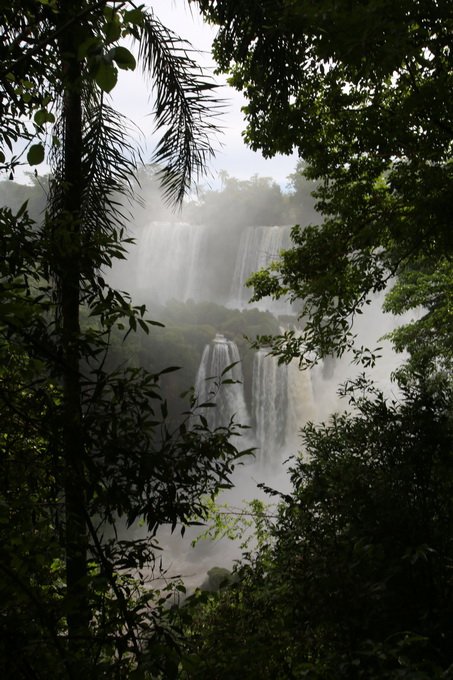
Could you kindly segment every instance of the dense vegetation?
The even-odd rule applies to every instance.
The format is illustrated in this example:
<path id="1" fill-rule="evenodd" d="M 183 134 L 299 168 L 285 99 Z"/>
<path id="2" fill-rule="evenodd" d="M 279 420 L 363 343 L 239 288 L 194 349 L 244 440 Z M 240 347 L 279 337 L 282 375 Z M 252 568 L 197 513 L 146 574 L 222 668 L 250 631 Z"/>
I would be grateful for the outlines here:
<path id="1" fill-rule="evenodd" d="M 266 294 L 287 294 L 302 300 L 309 321 L 304 336 L 276 344 L 288 354 L 317 356 L 340 351 L 348 345 L 349 331 L 356 312 L 373 293 L 384 289 L 392 277 L 417 268 L 420 255 L 423 269 L 441 267 L 451 251 L 451 196 L 452 182 L 451 151 L 452 125 L 450 32 L 452 16 L 451 3 L 430 0 L 415 2 L 377 0 L 333 3 L 329 0 L 315 4 L 283 0 L 273 3 L 200 0 L 200 6 L 209 19 L 220 26 L 214 47 L 220 70 L 230 73 L 230 82 L 248 97 L 246 141 L 266 155 L 297 149 L 306 164 L 305 176 L 320 183 L 315 192 L 318 209 L 326 216 L 322 228 L 294 228 L 294 246 L 275 267 L 252 278 L 256 298 Z"/>
<path id="2" fill-rule="evenodd" d="M 148 320 L 145 308 L 109 286 L 102 272 L 125 255 L 125 207 L 133 191 L 138 165 L 121 119 L 107 102 L 119 69 L 135 69 L 135 59 L 123 40 L 136 40 L 140 59 L 155 81 L 157 125 L 165 130 L 157 154 L 167 198 L 179 201 L 210 153 L 212 91 L 178 41 L 146 8 L 120 4 L 30 0 L 2 3 L 0 164 L 11 177 L 21 162 L 37 167 L 48 150 L 52 164 L 47 200 L 1 207 L 0 367 L 0 674 L 6 678 L 180 678 L 190 679 L 445 679 L 453 677 L 452 508 L 453 464 L 451 337 L 452 53 L 453 4 L 451 0 L 323 0 L 314 4 L 303 0 L 195 0 L 207 19 L 220 26 L 214 49 L 219 66 L 248 97 L 246 142 L 268 155 L 298 149 L 322 219 L 293 230 L 293 245 L 279 261 L 251 278 L 255 297 L 287 295 L 301 302 L 304 334 L 275 335 L 274 320 L 253 311 L 241 313 L 218 306 L 173 303 L 153 311 L 165 329 Z M 283 362 L 297 356 L 305 365 L 353 347 L 353 320 L 373 294 L 387 290 L 386 309 L 397 314 L 416 309 L 419 317 L 393 333 L 394 345 L 408 356 L 397 373 L 399 398 L 388 399 L 363 376 L 342 387 L 349 412 L 303 429 L 301 455 L 292 460 L 290 493 L 275 493 L 275 512 L 253 504 L 258 545 L 247 549 L 234 577 L 219 583 L 224 571 L 211 574 L 220 592 L 196 595 L 178 610 L 167 606 L 175 583 L 163 588 L 152 581 L 159 571 L 155 533 L 164 522 L 175 527 L 207 516 L 207 497 L 226 485 L 238 452 L 229 438 L 236 425 L 211 432 L 201 418 L 193 428 L 186 426 L 198 404 L 192 400 L 177 421 L 172 351 L 192 369 L 192 346 L 201 347 L 219 328 L 237 339 L 243 332 L 262 335 Z M 225 176 L 223 191 L 208 193 L 203 204 L 188 207 L 200 219 L 213 219 L 214 199 L 254 205 L 256 225 L 301 219 L 296 199 L 288 202 L 271 180 L 255 177 L 246 184 Z M 135 540 L 116 534 L 115 520 L 146 523 L 148 538 Z M 294 173 L 293 198 L 306 199 L 307 183 Z M 172 397 L 170 410 L 160 386 L 164 380 Z M 358 353 L 357 360 L 372 361 L 368 352 Z"/>
<path id="3" fill-rule="evenodd" d="M 397 350 L 409 353 L 397 373 L 398 399 L 385 397 L 363 377 L 344 386 L 344 399 L 353 412 L 333 416 L 329 422 L 304 428 L 302 456 L 293 460 L 291 473 L 292 493 L 278 496 L 277 517 L 266 519 L 267 533 L 259 523 L 260 547 L 246 554 L 237 571 L 238 581 L 204 607 L 190 629 L 203 661 L 191 678 L 412 678 L 452 678 L 451 492 L 453 477 L 450 288 L 453 109 L 451 104 L 453 3 L 448 1 L 364 0 L 338 2 L 198 0 L 205 17 L 220 27 L 213 48 L 220 70 L 230 75 L 230 83 L 246 94 L 247 143 L 269 156 L 296 148 L 304 160 L 306 177 L 318 183 L 314 193 L 323 223 L 293 229 L 293 245 L 278 262 L 251 277 L 255 300 L 269 294 L 301 300 L 305 331 L 263 339 L 284 362 L 296 357 L 309 364 L 354 347 L 354 319 L 377 292 L 387 291 L 386 308 L 397 315 L 415 309 L 416 317 L 392 334 Z M 368 352 L 358 352 L 356 360 L 373 361 Z"/>
<path id="4" fill-rule="evenodd" d="M 119 69 L 134 70 L 137 61 L 123 42 L 134 39 L 142 66 L 153 80 L 156 126 L 164 131 L 156 155 L 167 200 L 179 202 L 210 154 L 210 116 L 215 103 L 210 82 L 205 80 L 184 46 L 150 11 L 127 2 L 117 8 L 104 2 L 1 2 L 1 168 L 12 178 L 19 165 L 39 166 L 47 153 L 52 169 L 45 203 L 0 208 L 1 265 L 0 278 L 0 407 L 2 418 L 0 469 L 0 675 L 4 678 L 106 678 L 175 676 L 180 658 L 179 631 L 169 622 L 165 605 L 175 586 L 152 585 L 159 572 L 155 535 L 161 524 L 178 525 L 204 513 L 204 497 L 227 485 L 238 452 L 229 439 L 236 425 L 210 431 L 200 418 L 189 430 L 186 423 L 197 408 L 196 399 L 187 404 L 177 424 L 169 418 L 159 379 L 175 369 L 163 366 L 151 372 L 118 356 L 119 337 L 139 329 L 147 334 L 151 325 L 143 305 L 134 306 L 126 293 L 114 290 L 103 277 L 115 258 L 124 258 L 126 244 L 127 202 L 132 199 L 139 159 L 127 135 L 127 122 L 111 107 L 108 93 L 114 88 Z M 135 540 L 128 534 L 119 537 L 115 524 L 119 520 L 128 527 L 140 520 L 149 530 L 146 538 Z"/>

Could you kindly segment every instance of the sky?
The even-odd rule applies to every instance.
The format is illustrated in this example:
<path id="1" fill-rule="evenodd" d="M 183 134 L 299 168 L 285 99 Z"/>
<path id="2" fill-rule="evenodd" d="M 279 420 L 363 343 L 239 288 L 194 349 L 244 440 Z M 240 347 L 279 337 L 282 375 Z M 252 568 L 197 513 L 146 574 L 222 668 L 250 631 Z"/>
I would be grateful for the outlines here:
<path id="1" fill-rule="evenodd" d="M 245 127 L 244 119 L 241 109 L 245 102 L 241 94 L 225 84 L 225 78 L 214 76 L 217 82 L 224 84 L 219 90 L 219 95 L 224 101 L 224 111 L 217 121 L 223 131 L 214 143 L 216 157 L 211 161 L 209 174 L 201 182 L 209 188 L 219 188 L 218 171 L 225 171 L 231 176 L 243 180 L 248 179 L 255 174 L 271 177 L 284 188 L 287 183 L 287 176 L 294 171 L 297 160 L 296 156 L 279 156 L 273 159 L 266 159 L 258 152 L 254 152 L 246 147 L 240 133 Z M 211 43 L 216 31 L 215 27 L 209 26 L 203 22 L 194 5 L 189 5 L 186 0 L 153 0 L 147 3 L 153 10 L 162 23 L 204 53 L 199 55 L 200 62 L 212 75 L 215 65 L 210 54 Z M 146 84 L 140 72 L 120 72 L 120 79 L 113 92 L 115 105 L 142 130 L 144 136 L 142 140 L 144 161 L 149 162 L 157 138 L 152 136 L 153 126 L 153 118 L 149 115 L 152 109 Z"/>

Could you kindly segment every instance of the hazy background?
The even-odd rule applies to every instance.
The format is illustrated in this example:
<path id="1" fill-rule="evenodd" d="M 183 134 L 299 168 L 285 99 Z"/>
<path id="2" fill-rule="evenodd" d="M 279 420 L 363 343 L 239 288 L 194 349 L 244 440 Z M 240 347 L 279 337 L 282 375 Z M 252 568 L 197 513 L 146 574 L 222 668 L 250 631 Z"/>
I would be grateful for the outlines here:
<path id="1" fill-rule="evenodd" d="M 216 174 L 222 170 L 239 179 L 247 179 L 255 174 L 272 177 L 283 189 L 287 184 L 286 178 L 294 170 L 297 159 L 296 155 L 288 156 L 280 155 L 273 159 L 264 159 L 261 153 L 250 151 L 244 144 L 241 133 L 245 126 L 244 119 L 241 109 L 245 102 L 242 95 L 227 85 L 224 77 L 214 76 L 216 81 L 223 86 L 218 91 L 220 98 L 224 100 L 224 111 L 218 122 L 222 130 L 215 145 L 217 153 L 211 164 L 211 176 L 207 176 L 204 181 L 210 187 L 217 188 L 220 184 Z M 200 51 L 197 57 L 200 64 L 212 74 L 215 66 L 210 53 L 212 41 L 216 32 L 215 27 L 204 24 L 196 8 L 185 0 L 156 0 L 144 4 L 152 9 L 161 22 L 184 39 L 189 41 L 195 49 Z M 153 133 L 152 101 L 149 101 L 148 90 L 139 71 L 133 73 L 120 71 L 120 80 L 113 93 L 114 103 L 125 115 L 137 124 L 143 133 L 144 159 L 146 163 L 150 161 L 157 138 Z"/>

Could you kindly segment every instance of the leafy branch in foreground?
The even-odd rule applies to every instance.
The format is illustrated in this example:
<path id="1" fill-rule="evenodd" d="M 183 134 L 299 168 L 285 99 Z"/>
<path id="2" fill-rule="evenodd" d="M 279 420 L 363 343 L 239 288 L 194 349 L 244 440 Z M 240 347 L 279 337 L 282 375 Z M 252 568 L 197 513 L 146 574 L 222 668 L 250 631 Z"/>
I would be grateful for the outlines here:
<path id="1" fill-rule="evenodd" d="M 277 516 L 273 511 L 273 506 L 256 499 L 249 501 L 243 501 L 241 508 L 225 503 L 219 505 L 215 499 L 207 499 L 203 520 L 208 526 L 191 542 L 193 548 L 202 540 L 217 541 L 226 538 L 232 541 L 240 540 L 240 550 L 252 547 L 261 547 L 263 541 L 267 540 L 272 522 Z"/>
<path id="2" fill-rule="evenodd" d="M 1 378 L 0 403 L 5 424 L 0 447 L 1 567 L 3 608 L 0 663 L 2 678 L 48 678 L 177 677 L 180 636 L 164 614 L 170 591 L 153 585 L 153 570 L 157 571 L 155 531 L 165 522 L 174 529 L 204 508 L 202 497 L 230 484 L 230 474 L 238 451 L 229 438 L 238 431 L 234 424 L 211 431 L 201 423 L 191 429 L 186 426 L 188 414 L 172 422 L 159 386 L 163 371 L 152 373 L 124 364 L 107 370 L 112 328 L 145 329 L 149 326 L 143 306 L 134 306 L 126 294 L 111 290 L 103 274 L 115 258 L 124 257 L 125 203 L 132 198 L 139 155 L 134 154 L 124 119 L 111 106 L 107 97 L 117 83 L 118 69 L 133 70 L 137 61 L 122 42 L 131 36 L 139 43 L 139 56 L 154 82 L 157 106 L 157 126 L 166 128 L 157 156 L 167 164 L 167 198 L 180 202 L 194 172 L 199 172 L 211 151 L 208 135 L 213 126 L 202 117 L 211 107 L 210 86 L 172 33 L 166 31 L 150 11 L 131 3 L 30 1 L 2 6 L 2 65 L 0 85 L 3 145 L 0 161 L 8 172 L 24 161 L 12 151 L 15 142 L 25 142 L 28 164 L 39 165 L 49 147 L 53 170 L 47 206 L 42 222 L 33 223 L 25 206 L 16 214 L 3 208 L 0 215 L 2 253 L 0 299 Z M 137 520 L 145 522 L 148 538 L 136 541 L 129 533 Z"/>

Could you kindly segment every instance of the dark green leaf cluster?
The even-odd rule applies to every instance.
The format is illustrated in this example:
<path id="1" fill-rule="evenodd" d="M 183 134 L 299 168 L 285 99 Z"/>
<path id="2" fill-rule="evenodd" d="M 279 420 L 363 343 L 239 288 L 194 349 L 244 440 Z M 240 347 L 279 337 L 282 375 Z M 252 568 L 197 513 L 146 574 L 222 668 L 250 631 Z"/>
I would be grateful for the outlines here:
<path id="1" fill-rule="evenodd" d="M 2 594 L 2 673 L 4 677 L 46 677 L 50 671 L 62 677 L 72 677 L 66 619 L 76 605 L 68 590 L 65 564 L 68 511 L 65 483 L 67 473 L 75 477 L 83 489 L 84 507 L 79 509 L 86 524 L 90 565 L 85 577 L 90 597 L 88 605 L 94 613 L 90 633 L 76 659 L 98 677 L 125 676 L 134 668 L 147 667 L 141 645 L 153 647 L 165 632 L 169 652 L 177 658 L 177 633 L 165 621 L 165 609 L 175 587 L 171 585 L 160 596 L 152 584 L 158 547 L 153 537 L 158 527 L 166 523 L 174 528 L 205 512 L 202 497 L 230 484 L 229 475 L 238 452 L 229 437 L 239 432 L 234 424 L 211 432 L 199 418 L 197 426 L 189 425 L 199 411 L 195 399 L 178 421 L 170 420 L 160 387 L 160 376 L 175 369 L 169 368 L 151 374 L 139 368 L 120 367 L 107 372 L 105 364 L 112 328 L 122 322 L 134 329 L 147 321 L 142 307 L 133 308 L 126 296 L 109 289 L 99 276 L 89 298 L 85 296 L 86 316 L 79 342 L 83 444 L 77 463 L 68 470 L 62 436 L 65 426 L 64 385 L 60 382 L 65 360 L 59 349 L 58 299 L 49 270 L 47 237 L 27 215 L 25 204 L 18 214 L 3 208 L 1 215 L 2 264 L 0 298 L 1 361 L 0 382 L 0 407 L 2 413 L 0 511 Z M 129 526 L 144 519 L 149 538 L 118 540 L 116 524 L 123 517 Z M 153 659 L 154 670 L 162 664 L 165 656 Z"/>
<path id="2" fill-rule="evenodd" d="M 248 125 L 245 137 L 250 146 L 269 156 L 297 149 L 304 161 L 306 177 L 319 183 L 315 191 L 318 209 L 325 217 L 322 226 L 294 230 L 294 247 L 274 266 L 252 277 L 250 283 L 255 289 L 255 299 L 285 294 L 305 301 L 301 315 L 308 318 L 307 331 L 294 352 L 321 356 L 337 350 L 341 353 L 349 345 L 352 322 L 359 308 L 422 252 L 434 259 L 451 253 L 452 138 L 452 70 L 450 40 L 453 17 L 451 0 L 439 3 L 428 0 L 415 3 L 404 0 L 371 0 L 367 2 L 336 2 L 325 0 L 315 5 L 301 1 L 243 2 L 201 0 L 199 4 L 206 17 L 220 27 L 213 48 L 221 71 L 229 73 L 231 84 L 243 91 L 248 100 L 245 110 Z M 288 342 L 288 356 L 294 351 Z"/>
<path id="3" fill-rule="evenodd" d="M 389 402 L 363 378 L 343 387 L 352 413 L 335 414 L 329 423 L 303 429 L 304 450 L 291 469 L 292 493 L 281 496 L 280 517 L 269 531 L 270 541 L 238 567 L 239 582 L 203 607 L 191 631 L 201 659 L 189 678 L 293 678 L 353 679 L 408 678 L 415 680 L 452 677 L 453 660 L 449 643 L 453 605 L 450 572 L 452 520 L 451 270 L 452 120 L 452 2 L 395 0 L 336 1 L 198 0 L 206 19 L 220 27 L 213 48 L 220 70 L 230 75 L 230 83 L 246 95 L 247 144 L 269 156 L 297 149 L 304 162 L 304 177 L 315 183 L 313 194 L 323 223 L 293 227 L 293 247 L 281 254 L 281 259 L 250 278 L 255 301 L 267 295 L 301 300 L 303 331 L 259 339 L 285 362 L 296 356 L 307 365 L 354 347 L 353 322 L 365 304 L 392 285 L 386 304 L 387 311 L 415 314 L 413 320 L 390 335 L 398 351 L 409 350 L 411 359 L 399 370 L 399 400 Z M 369 366 L 375 359 L 364 347 L 355 354 Z"/>
<path id="4" fill-rule="evenodd" d="M 423 365 L 427 371 L 435 373 L 439 371 L 451 371 L 452 352 L 453 346 L 451 334 L 452 286 L 451 264 L 448 258 L 431 259 L 422 255 L 409 265 L 400 275 L 392 291 L 388 293 L 383 309 L 398 315 L 410 313 L 415 316 L 412 320 L 393 331 L 390 336 L 397 351 L 408 351 L 410 356 L 409 366 Z"/>
<path id="5" fill-rule="evenodd" d="M 452 522 L 452 393 L 447 381 L 431 383 L 420 375 L 398 402 L 387 402 L 380 392 L 361 379 L 345 387 L 345 393 L 356 410 L 354 415 L 335 415 L 329 424 L 304 428 L 304 456 L 294 460 L 291 471 L 292 493 L 280 496 L 279 518 L 268 527 L 268 541 L 238 566 L 239 581 L 200 610 L 199 619 L 192 623 L 193 641 L 200 653 L 200 666 L 189 678 L 275 678 L 286 680 L 301 677 L 331 679 L 350 678 L 451 678 L 452 654 L 450 644 L 453 597 L 450 574 Z"/>

